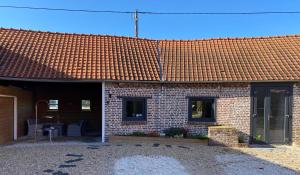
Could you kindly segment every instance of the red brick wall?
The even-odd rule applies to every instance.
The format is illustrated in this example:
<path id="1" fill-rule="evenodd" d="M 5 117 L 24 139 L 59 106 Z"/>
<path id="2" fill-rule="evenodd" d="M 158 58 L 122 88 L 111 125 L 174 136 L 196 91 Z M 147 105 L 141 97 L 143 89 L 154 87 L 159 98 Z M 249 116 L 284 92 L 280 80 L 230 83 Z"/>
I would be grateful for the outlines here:
<path id="1" fill-rule="evenodd" d="M 184 84 L 147 84 L 137 83 L 133 84 L 123 83 L 106 83 L 106 127 L 107 135 L 122 134 L 132 133 L 134 131 L 138 131 L 149 132 L 154 131 L 161 132 L 165 129 L 171 127 L 184 127 L 194 134 L 207 134 L 207 125 L 222 124 L 233 126 L 240 132 L 247 136 L 250 135 L 250 84 Z M 216 123 L 188 123 L 188 96 L 196 96 L 194 97 L 208 96 L 217 97 L 216 104 Z M 140 96 L 149 97 L 147 107 L 148 109 L 147 122 L 136 125 L 125 125 L 122 121 L 122 98 L 118 98 L 118 96 Z"/>
<path id="2" fill-rule="evenodd" d="M 116 83 L 106 83 L 106 101 L 107 99 L 106 108 L 106 130 L 108 135 L 120 135 L 134 132 L 135 131 L 140 131 L 147 132 L 156 131 L 159 129 L 158 108 L 159 110 L 158 101 L 158 96 L 160 85 L 156 84 L 136 84 L 130 83 L 132 84 Z M 143 123 L 129 125 L 127 121 L 126 123 L 122 122 L 122 98 L 119 98 L 119 96 L 127 96 L 148 97 L 152 97 L 147 100 L 147 124 L 141 124 Z"/>

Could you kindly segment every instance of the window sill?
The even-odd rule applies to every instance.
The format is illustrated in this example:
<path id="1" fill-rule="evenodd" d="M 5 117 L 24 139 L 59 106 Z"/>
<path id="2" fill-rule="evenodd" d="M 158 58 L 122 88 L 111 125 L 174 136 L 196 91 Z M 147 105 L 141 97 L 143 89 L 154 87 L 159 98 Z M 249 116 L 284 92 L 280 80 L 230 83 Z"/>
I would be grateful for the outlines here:
<path id="1" fill-rule="evenodd" d="M 122 125 L 146 125 L 147 123 L 147 121 L 122 121 Z"/>
<path id="2" fill-rule="evenodd" d="M 214 121 L 209 122 L 207 121 L 208 122 L 202 121 L 188 121 L 188 124 L 191 125 L 197 125 L 212 126 L 213 126 L 218 124 Z"/>

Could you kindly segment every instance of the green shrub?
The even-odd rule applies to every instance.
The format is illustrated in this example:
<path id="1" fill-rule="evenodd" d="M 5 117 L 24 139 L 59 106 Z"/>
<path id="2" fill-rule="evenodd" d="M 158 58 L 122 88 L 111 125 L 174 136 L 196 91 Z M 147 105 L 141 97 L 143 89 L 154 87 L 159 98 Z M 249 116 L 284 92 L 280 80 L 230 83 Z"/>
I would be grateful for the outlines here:
<path id="1" fill-rule="evenodd" d="M 244 138 L 243 136 L 239 136 L 238 138 L 238 142 L 241 143 L 245 143 Z"/>
<path id="2" fill-rule="evenodd" d="M 198 135 L 191 135 L 187 137 L 193 139 L 207 140 L 208 138 L 208 136 L 206 135 L 200 134 Z"/>
<path id="3" fill-rule="evenodd" d="M 183 138 L 187 137 L 187 135 L 188 131 L 184 128 L 179 128 L 171 127 L 173 128 L 169 128 L 165 130 L 164 131 L 165 135 L 168 137 L 185 137 Z"/>
<path id="4" fill-rule="evenodd" d="M 262 135 L 258 134 L 257 134 L 255 138 L 257 141 L 261 141 L 262 139 Z"/>
<path id="5" fill-rule="evenodd" d="M 136 132 L 131 132 L 133 133 L 129 135 L 132 136 L 139 136 L 140 137 L 145 136 L 147 135 L 143 132 L 139 131 L 134 131 Z"/>
<path id="6" fill-rule="evenodd" d="M 160 134 L 157 132 L 149 132 L 147 135 L 147 136 L 152 137 L 160 137 Z"/>
<path id="7" fill-rule="evenodd" d="M 187 138 L 193 139 L 206 140 L 208 139 L 208 136 L 206 135 L 201 134 L 197 135 L 192 135 Z"/>

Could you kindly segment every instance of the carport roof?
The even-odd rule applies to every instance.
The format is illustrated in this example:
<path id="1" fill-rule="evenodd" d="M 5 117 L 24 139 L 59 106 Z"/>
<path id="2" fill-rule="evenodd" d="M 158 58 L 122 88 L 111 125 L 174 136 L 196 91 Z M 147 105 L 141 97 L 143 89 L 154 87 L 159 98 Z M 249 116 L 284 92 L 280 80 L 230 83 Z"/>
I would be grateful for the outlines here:
<path id="1" fill-rule="evenodd" d="M 290 81 L 298 81 L 300 77 L 300 35 L 266 37 L 244 38 L 229 38 L 213 39 L 191 40 L 155 40 L 115 36 L 57 33 L 15 29 L 10 29 L 0 28 L 0 77 L 3 79 L 51 80 L 74 81 L 80 80 L 89 81 L 127 81 L 182 82 L 247 82 Z"/>

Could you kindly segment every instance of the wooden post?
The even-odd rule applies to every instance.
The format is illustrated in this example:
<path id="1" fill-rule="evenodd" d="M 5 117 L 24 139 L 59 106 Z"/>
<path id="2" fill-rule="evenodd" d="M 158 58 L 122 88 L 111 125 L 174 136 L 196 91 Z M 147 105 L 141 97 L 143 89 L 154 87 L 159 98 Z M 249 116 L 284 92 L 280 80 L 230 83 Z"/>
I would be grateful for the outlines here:
<path id="1" fill-rule="evenodd" d="M 134 14 L 135 30 L 135 37 L 138 38 L 138 10 L 136 10 Z"/>

